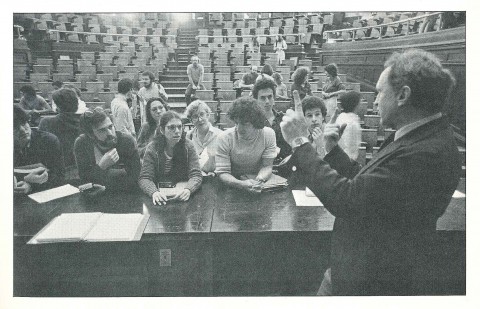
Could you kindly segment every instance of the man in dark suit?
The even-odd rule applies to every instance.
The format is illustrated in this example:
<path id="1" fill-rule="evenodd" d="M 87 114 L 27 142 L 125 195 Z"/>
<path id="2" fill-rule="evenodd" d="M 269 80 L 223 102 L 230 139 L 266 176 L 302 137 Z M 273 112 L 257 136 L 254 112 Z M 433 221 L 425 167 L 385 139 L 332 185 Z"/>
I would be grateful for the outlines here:
<path id="1" fill-rule="evenodd" d="M 344 128 L 335 124 L 336 116 L 326 125 L 324 134 L 327 154 L 324 159 L 320 159 L 308 141 L 308 132 L 298 93 L 294 93 L 296 111 L 288 110 L 281 124 L 283 137 L 295 149 L 290 161 L 297 173 L 302 173 L 308 187 L 313 191 L 336 218 L 332 235 L 331 254 L 331 268 L 326 271 L 318 295 L 423 295 L 432 293 L 432 255 L 435 244 L 436 221 L 444 212 L 458 183 L 461 169 L 458 151 L 448 122 L 441 112 L 455 82 L 450 72 L 442 67 L 441 63 L 433 54 L 420 50 L 409 50 L 400 54 L 396 53 L 388 59 L 377 84 L 378 95 L 376 100 L 383 125 L 397 130 L 382 145 L 377 155 L 363 168 L 352 162 L 337 144 Z"/>

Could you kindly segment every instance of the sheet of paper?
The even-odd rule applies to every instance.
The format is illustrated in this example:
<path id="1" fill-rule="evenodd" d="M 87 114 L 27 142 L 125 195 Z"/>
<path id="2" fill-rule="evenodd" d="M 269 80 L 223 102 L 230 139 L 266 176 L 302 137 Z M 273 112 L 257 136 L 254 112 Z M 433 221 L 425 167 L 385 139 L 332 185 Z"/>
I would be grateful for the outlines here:
<path id="1" fill-rule="evenodd" d="M 456 190 L 453 195 L 452 197 L 455 198 L 465 198 L 466 196 L 465 194 L 457 190 Z"/>
<path id="2" fill-rule="evenodd" d="M 292 190 L 292 194 L 293 194 L 295 200 L 296 206 L 324 206 L 316 196 L 307 196 L 305 190 Z"/>
<path id="3" fill-rule="evenodd" d="M 52 200 L 71 195 L 75 194 L 80 192 L 79 189 L 71 185 L 68 184 L 66 185 L 55 188 L 43 191 L 28 195 L 29 197 L 39 203 L 44 203 Z"/>
<path id="4" fill-rule="evenodd" d="M 97 212 L 95 213 L 65 213 L 55 218 L 35 237 L 36 241 L 41 243 L 45 242 L 76 241 L 82 241 L 87 234 L 102 215 L 102 213 Z"/>
<path id="5" fill-rule="evenodd" d="M 132 214 L 103 214 L 96 223 L 95 225 L 85 237 L 85 241 L 131 241 L 135 236 L 139 226 L 144 217 L 143 214 L 134 213 Z"/>

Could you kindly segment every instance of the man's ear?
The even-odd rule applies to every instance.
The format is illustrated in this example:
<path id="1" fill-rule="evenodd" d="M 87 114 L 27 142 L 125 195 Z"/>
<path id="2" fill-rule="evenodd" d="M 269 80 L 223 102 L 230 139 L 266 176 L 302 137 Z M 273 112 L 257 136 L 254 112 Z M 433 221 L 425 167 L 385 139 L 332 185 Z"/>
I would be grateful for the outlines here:
<path id="1" fill-rule="evenodd" d="M 406 86 L 403 86 L 397 94 L 398 107 L 399 106 L 403 106 L 407 104 L 411 95 L 411 89 L 409 86 L 405 85 Z"/>

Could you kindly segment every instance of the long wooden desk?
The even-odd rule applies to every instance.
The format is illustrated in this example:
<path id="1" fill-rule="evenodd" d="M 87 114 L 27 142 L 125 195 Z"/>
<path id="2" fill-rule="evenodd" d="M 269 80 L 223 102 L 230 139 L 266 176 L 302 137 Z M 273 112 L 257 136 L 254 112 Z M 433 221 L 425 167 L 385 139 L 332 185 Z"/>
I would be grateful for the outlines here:
<path id="1" fill-rule="evenodd" d="M 162 207 L 152 205 L 151 199 L 141 193 L 108 193 L 93 202 L 78 194 L 39 205 L 27 197 L 16 197 L 14 201 L 14 296 L 168 296 L 313 295 L 318 288 L 324 271 L 329 263 L 331 232 L 335 218 L 323 207 L 296 207 L 290 190 L 254 195 L 224 187 L 214 179 L 206 179 L 200 190 L 186 203 L 175 202 Z M 62 213 L 95 211 L 114 213 L 149 213 L 150 219 L 139 242 L 73 243 L 26 245 L 27 241 L 52 219 Z M 440 242 L 437 266 L 438 294 L 465 294 L 465 199 L 452 199 L 451 204 L 437 225 Z M 459 189 L 465 191 L 465 179 L 459 183 Z M 164 266 L 167 260 L 170 254 L 171 266 Z"/>

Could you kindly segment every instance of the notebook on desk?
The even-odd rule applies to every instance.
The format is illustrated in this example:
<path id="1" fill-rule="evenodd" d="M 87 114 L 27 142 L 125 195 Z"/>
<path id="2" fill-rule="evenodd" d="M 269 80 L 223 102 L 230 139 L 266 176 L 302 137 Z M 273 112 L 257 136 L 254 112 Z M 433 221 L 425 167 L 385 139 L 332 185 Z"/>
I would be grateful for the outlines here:
<path id="1" fill-rule="evenodd" d="M 125 214 L 109 214 L 96 212 L 94 213 L 67 213 L 59 215 L 50 222 L 27 243 L 30 244 L 52 243 L 63 242 L 80 242 L 84 241 L 88 242 L 111 241 L 131 241 L 140 240 L 142 234 L 148 221 L 149 215 L 145 215 L 137 213 Z"/>

